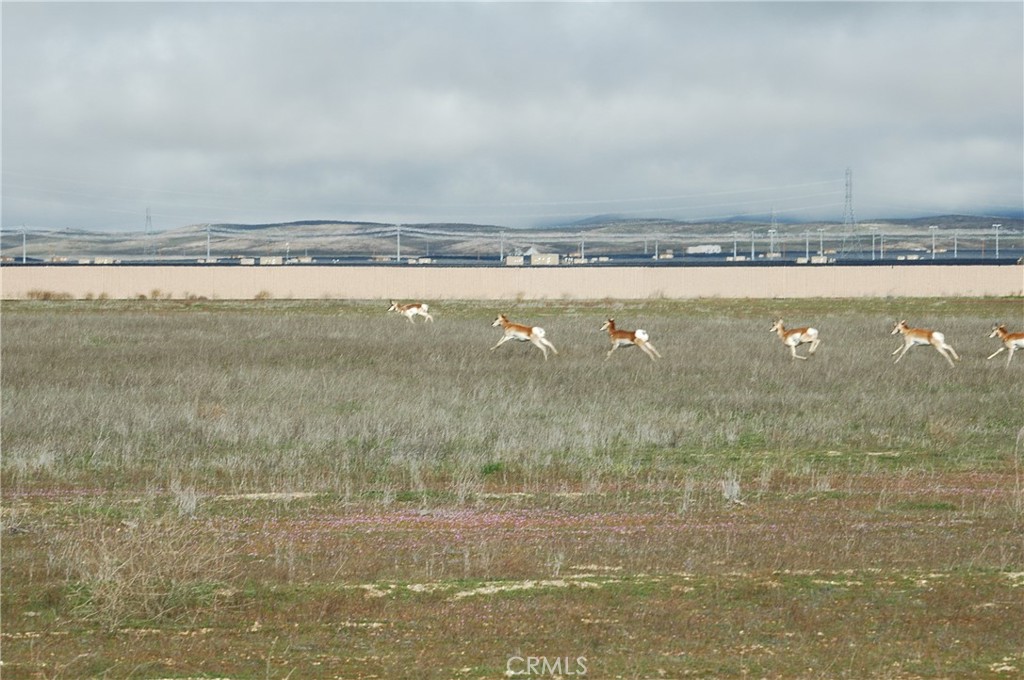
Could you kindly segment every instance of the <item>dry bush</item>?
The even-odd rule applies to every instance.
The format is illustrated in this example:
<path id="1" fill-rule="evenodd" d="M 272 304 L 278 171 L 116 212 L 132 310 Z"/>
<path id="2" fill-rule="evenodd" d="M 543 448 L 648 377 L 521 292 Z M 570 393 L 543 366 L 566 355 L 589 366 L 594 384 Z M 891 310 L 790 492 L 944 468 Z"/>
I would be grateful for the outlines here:
<path id="1" fill-rule="evenodd" d="M 28 291 L 26 294 L 27 299 L 35 301 L 58 301 L 73 300 L 73 295 L 66 292 L 59 292 L 33 289 Z"/>
<path id="2" fill-rule="evenodd" d="M 183 618 L 213 608 L 231 596 L 232 590 L 227 584 L 236 574 L 221 545 L 194 525 L 166 517 L 127 522 L 114 526 L 91 523 L 58 533 L 51 542 L 51 563 L 64 571 L 70 584 L 77 616 L 96 621 L 110 631 L 130 623 Z"/>

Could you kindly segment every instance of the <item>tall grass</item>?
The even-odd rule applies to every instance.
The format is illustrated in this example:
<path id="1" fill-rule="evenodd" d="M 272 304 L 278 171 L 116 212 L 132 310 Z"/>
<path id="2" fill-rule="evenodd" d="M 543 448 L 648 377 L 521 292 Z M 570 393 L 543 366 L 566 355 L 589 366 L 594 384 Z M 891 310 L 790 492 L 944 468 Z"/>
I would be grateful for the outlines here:
<path id="1" fill-rule="evenodd" d="M 140 299 L 128 302 L 37 301 L 5 305 L 2 320 L 2 487 L 4 670 L 13 677 L 468 677 L 498 677 L 511 653 L 588 656 L 595 676 L 666 677 L 988 677 L 1021 666 L 1021 475 L 1023 364 L 989 361 L 991 320 L 1020 321 L 1020 300 L 743 301 L 539 303 L 498 306 L 465 302 L 432 303 L 436 323 L 411 325 L 379 304 L 323 302 L 182 303 Z M 891 326 L 896 317 L 939 328 L 965 359 L 954 370 L 931 348 L 916 348 L 893 367 Z M 489 350 L 500 333 L 488 325 L 498 311 L 544 327 L 561 353 L 547 361 L 528 343 Z M 645 327 L 666 359 L 654 363 L 634 348 L 604 359 L 610 342 L 599 326 L 611 314 L 624 327 Z M 823 345 L 809 361 L 795 362 L 768 327 L 778 317 L 819 327 Z"/>
<path id="2" fill-rule="evenodd" d="M 114 528 L 93 521 L 66 531 L 59 531 L 52 537 L 50 560 L 55 567 L 66 571 L 69 582 L 74 584 L 70 605 L 76 618 L 95 621 L 109 631 L 130 623 L 186 619 L 216 606 L 231 595 L 231 589 L 225 584 L 237 575 L 234 559 L 215 543 L 210 542 L 202 529 L 165 516 L 133 521 Z"/>
<path id="3" fill-rule="evenodd" d="M 437 323 L 412 325 L 375 303 L 222 303 L 122 302 L 5 304 L 3 319 L 3 483 L 7 489 L 52 483 L 131 487 L 173 483 L 203 491 L 306 490 L 346 492 L 453 490 L 464 496 L 495 486 L 542 489 L 560 485 L 644 483 L 732 471 L 753 474 L 767 464 L 785 469 L 831 452 L 833 464 L 878 464 L 849 454 L 884 451 L 935 469 L 977 467 L 1006 457 L 1022 424 L 1023 366 L 984 361 L 995 343 L 986 339 L 994 317 L 1012 323 L 1020 301 L 990 300 L 944 305 L 930 301 L 802 302 L 705 300 L 693 302 L 519 304 L 435 303 Z M 887 335 L 896 316 L 941 329 L 965 359 L 953 370 L 929 347 L 915 348 L 895 367 L 890 354 L 900 341 Z M 509 343 L 489 353 L 500 332 L 488 324 L 499 310 L 516 320 L 544 326 L 560 353 L 547 361 L 528 343 Z M 607 362 L 608 336 L 597 329 L 610 314 L 625 328 L 645 327 L 665 358 L 655 363 L 636 350 L 618 351 Z M 768 326 L 780 314 L 791 324 L 815 324 L 823 341 L 816 357 L 795 363 Z"/>

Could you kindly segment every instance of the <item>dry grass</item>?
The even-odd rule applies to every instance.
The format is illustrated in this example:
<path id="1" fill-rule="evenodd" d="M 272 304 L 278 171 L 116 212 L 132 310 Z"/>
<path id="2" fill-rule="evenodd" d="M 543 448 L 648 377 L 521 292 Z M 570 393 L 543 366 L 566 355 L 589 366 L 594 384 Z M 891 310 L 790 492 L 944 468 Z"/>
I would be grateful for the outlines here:
<path id="1" fill-rule="evenodd" d="M 371 304 L 266 302 L 42 302 L 6 304 L 3 317 L 3 654 L 5 675 L 30 678 L 293 677 L 495 678 L 505 674 L 510 657 L 587 658 L 587 677 L 1010 677 L 1024 668 L 1024 596 L 1020 432 L 1024 366 L 986 361 L 992 320 L 1021 320 L 1020 300 L 795 302 L 708 300 L 688 302 L 487 305 L 437 302 L 435 324 L 411 324 Z M 930 348 L 915 348 L 894 368 L 888 331 L 896 317 L 940 328 L 965 360 L 953 370 Z M 547 362 L 528 344 L 507 345 L 488 353 L 499 332 L 488 325 L 497 311 L 544 327 L 560 353 Z M 634 349 L 603 359 L 609 343 L 600 323 L 611 313 L 626 326 L 647 328 L 665 359 L 656 364 Z M 818 326 L 823 343 L 813 359 L 796 363 L 768 328 L 777 317 Z"/>
<path id="2" fill-rule="evenodd" d="M 488 353 L 498 333 L 487 324 L 494 310 L 458 305 L 440 311 L 441 324 L 416 327 L 367 305 L 270 303 L 242 305 L 73 304 L 58 308 L 7 305 L 4 322 L 4 483 L 9 490 L 44 482 L 166 486 L 176 476 L 204 491 L 304 490 L 363 494 L 387 484 L 402 492 L 452 486 L 467 476 L 529 490 L 544 485 L 643 482 L 652 475 L 689 474 L 700 462 L 724 460 L 741 469 L 829 452 L 879 451 L 924 457 L 937 467 L 975 467 L 1016 435 L 1021 388 L 1012 368 L 982 360 L 992 345 L 984 338 L 990 319 L 1011 316 L 1017 301 L 961 304 L 961 311 L 923 309 L 913 316 L 894 300 L 887 312 L 858 311 L 791 310 L 822 328 L 820 355 L 797 365 L 768 329 L 772 313 L 790 305 L 764 303 L 732 314 L 704 315 L 700 303 L 641 306 L 618 314 L 648 328 L 667 357 L 656 364 L 627 349 L 604 361 L 607 339 L 599 330 L 605 306 L 520 306 L 517 316 L 544 326 L 562 353 L 545 364 L 529 344 L 506 345 Z M 920 324 L 940 326 L 966 359 L 952 372 L 930 348 L 914 348 L 898 366 L 891 365 L 890 319 L 901 313 Z"/>
<path id="3" fill-rule="evenodd" d="M 72 616 L 83 621 L 95 621 L 109 631 L 146 622 L 194 621 L 197 614 L 213 607 L 232 591 L 225 583 L 237 575 L 229 558 L 217 543 L 209 541 L 207 535 L 193 526 L 165 518 L 135 519 L 113 526 L 106 522 L 81 522 L 69 529 L 53 531 L 49 560 L 55 570 L 65 569 L 65 578 L 72 586 L 68 599 Z"/>

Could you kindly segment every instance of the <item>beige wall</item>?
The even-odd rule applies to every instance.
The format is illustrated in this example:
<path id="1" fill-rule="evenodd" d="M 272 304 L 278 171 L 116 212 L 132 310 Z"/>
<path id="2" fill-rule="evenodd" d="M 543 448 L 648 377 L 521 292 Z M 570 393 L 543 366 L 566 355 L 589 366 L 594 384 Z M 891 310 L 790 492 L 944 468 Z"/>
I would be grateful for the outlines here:
<path id="1" fill-rule="evenodd" d="M 736 298 L 869 297 L 967 297 L 1024 295 L 1024 269 L 1021 265 L 977 266 L 940 265 L 916 266 L 864 266 L 812 265 L 777 267 L 651 267 L 451 268 L 432 266 L 340 267 L 324 266 L 81 266 L 0 266 L 0 295 L 4 299 L 24 299 L 48 293 L 83 298 L 107 296 L 112 299 L 158 295 L 179 298 L 198 296 L 214 299 L 250 299 L 260 296 L 281 299 L 592 299 L 617 298 L 624 299 L 717 297 Z"/>

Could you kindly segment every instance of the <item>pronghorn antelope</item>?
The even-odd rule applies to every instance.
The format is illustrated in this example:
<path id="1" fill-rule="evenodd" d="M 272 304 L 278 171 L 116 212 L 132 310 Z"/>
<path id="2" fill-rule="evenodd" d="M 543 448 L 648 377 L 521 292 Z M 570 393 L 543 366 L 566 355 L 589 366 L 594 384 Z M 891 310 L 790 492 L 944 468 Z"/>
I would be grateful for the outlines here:
<path id="1" fill-rule="evenodd" d="M 433 322 L 433 318 L 429 313 L 429 305 L 425 303 L 418 303 L 400 304 L 392 299 L 388 312 L 395 311 L 405 316 L 411 323 L 415 323 L 413 317 L 417 315 L 425 317 L 426 320 Z"/>
<path id="2" fill-rule="evenodd" d="M 899 334 L 903 336 L 904 346 L 893 351 L 891 355 L 900 354 L 894 362 L 898 363 L 910 348 L 916 345 L 932 345 L 947 361 L 950 365 L 955 367 L 954 358 L 959 362 L 960 358 L 952 346 L 946 343 L 943 333 L 928 329 L 912 328 L 903 320 L 895 323 L 891 335 Z"/>
<path id="3" fill-rule="evenodd" d="M 607 330 L 611 339 L 612 347 L 608 352 L 605 359 L 608 360 L 613 352 L 620 346 L 630 346 L 635 345 L 645 352 L 654 361 L 656 356 L 660 359 L 661 355 L 649 341 L 649 335 L 644 329 L 638 329 L 634 331 L 616 329 L 614 318 L 609 318 L 602 326 L 600 330 Z"/>
<path id="4" fill-rule="evenodd" d="M 1007 362 L 1008 367 L 1014 352 L 1018 349 L 1024 349 L 1024 332 L 1010 333 L 1007 330 L 1005 324 L 994 325 L 989 338 L 998 337 L 1004 345 L 986 359 L 991 359 L 1004 350 L 1009 350 Z"/>
<path id="5" fill-rule="evenodd" d="M 809 357 L 798 355 L 796 351 L 798 346 L 802 344 L 810 344 L 808 354 L 814 354 L 820 342 L 818 330 L 812 327 L 804 327 L 786 330 L 783 324 L 783 320 L 779 319 L 773 323 L 770 329 L 769 333 L 777 333 L 784 345 L 789 348 L 793 359 L 805 360 Z"/>
<path id="6" fill-rule="evenodd" d="M 509 340 L 529 341 L 541 350 L 546 361 L 548 348 L 557 355 L 558 353 L 553 344 L 546 338 L 544 329 L 540 327 L 519 324 L 509 321 L 505 314 L 500 314 L 491 325 L 495 327 L 500 326 L 504 328 L 504 336 L 490 349 L 492 351 Z"/>

